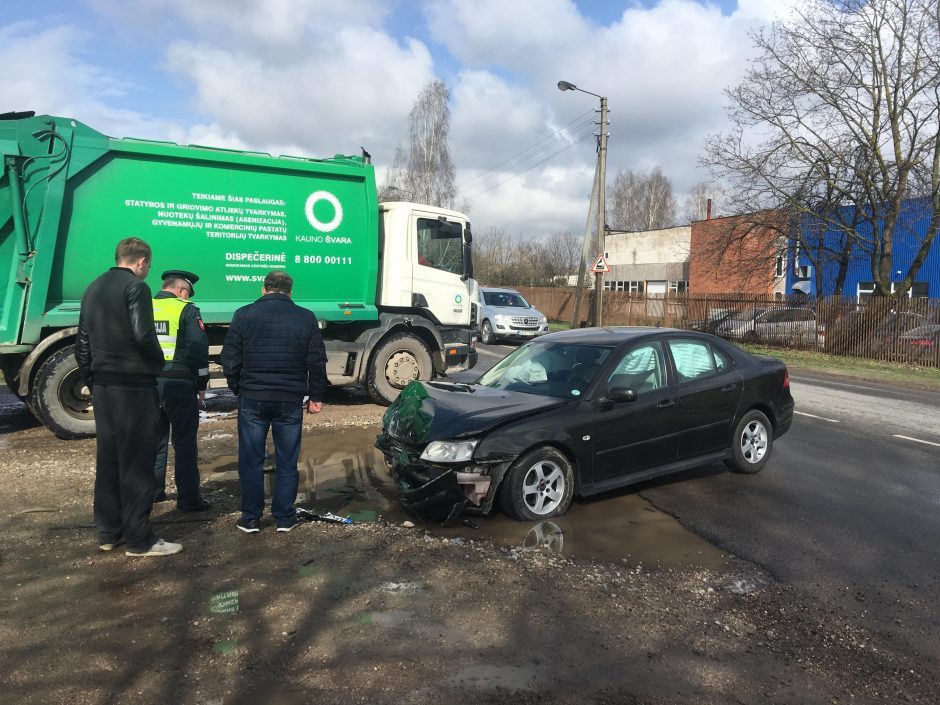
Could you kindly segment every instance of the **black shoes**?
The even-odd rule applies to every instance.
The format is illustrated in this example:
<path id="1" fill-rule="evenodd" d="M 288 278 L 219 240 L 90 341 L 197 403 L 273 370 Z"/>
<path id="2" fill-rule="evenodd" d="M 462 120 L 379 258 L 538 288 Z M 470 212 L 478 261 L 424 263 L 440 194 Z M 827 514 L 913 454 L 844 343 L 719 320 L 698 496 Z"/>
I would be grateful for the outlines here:
<path id="1" fill-rule="evenodd" d="M 251 520 L 239 519 L 236 525 L 238 529 L 246 533 L 256 533 L 260 531 L 260 520 Z"/>
<path id="2" fill-rule="evenodd" d="M 185 512 L 197 512 L 206 511 L 211 508 L 211 504 L 207 501 L 203 499 L 199 499 L 197 503 L 191 506 L 177 505 L 178 510 Z"/>
<path id="3" fill-rule="evenodd" d="M 294 528 L 300 523 L 297 518 L 292 518 L 292 519 L 282 524 L 278 524 L 276 531 L 279 532 L 290 532 Z"/>

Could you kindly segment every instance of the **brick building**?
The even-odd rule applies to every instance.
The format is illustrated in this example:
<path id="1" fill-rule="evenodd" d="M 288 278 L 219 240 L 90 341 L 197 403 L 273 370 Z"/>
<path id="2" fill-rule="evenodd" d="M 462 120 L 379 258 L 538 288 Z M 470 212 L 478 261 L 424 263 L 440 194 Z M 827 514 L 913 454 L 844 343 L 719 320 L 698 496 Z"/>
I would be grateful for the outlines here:
<path id="1" fill-rule="evenodd" d="M 689 276 L 689 292 L 695 295 L 714 294 L 738 294 L 782 297 L 786 290 L 786 229 L 782 217 L 774 221 L 774 216 L 765 213 L 746 216 L 732 216 L 691 222 Z"/>

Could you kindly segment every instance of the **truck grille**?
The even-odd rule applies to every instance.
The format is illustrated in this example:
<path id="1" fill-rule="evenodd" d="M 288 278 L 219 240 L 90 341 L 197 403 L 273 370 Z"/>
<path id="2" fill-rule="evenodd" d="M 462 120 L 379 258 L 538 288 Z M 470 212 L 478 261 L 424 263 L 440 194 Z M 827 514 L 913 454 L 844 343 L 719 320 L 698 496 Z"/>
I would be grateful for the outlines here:
<path id="1" fill-rule="evenodd" d="M 515 317 L 511 317 L 511 324 L 515 326 L 534 326 L 538 325 L 539 319 L 536 317 Z"/>

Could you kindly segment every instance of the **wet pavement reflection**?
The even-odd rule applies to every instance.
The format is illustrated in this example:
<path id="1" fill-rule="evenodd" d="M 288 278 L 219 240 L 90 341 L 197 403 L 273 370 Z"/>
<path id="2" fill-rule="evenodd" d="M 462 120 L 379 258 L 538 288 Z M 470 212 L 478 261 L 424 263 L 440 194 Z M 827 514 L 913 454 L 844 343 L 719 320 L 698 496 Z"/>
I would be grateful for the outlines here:
<path id="1" fill-rule="evenodd" d="M 379 428 L 372 427 L 321 435 L 305 435 L 299 463 L 300 479 L 297 505 L 321 513 L 330 512 L 361 521 L 383 520 L 396 524 L 409 520 L 415 521 L 417 528 L 440 538 L 490 539 L 507 546 L 533 550 L 548 550 L 564 556 L 668 568 L 692 566 L 720 570 L 730 564 L 730 557 L 628 489 L 596 499 L 576 501 L 564 516 L 538 522 L 525 523 L 512 520 L 497 512 L 490 516 L 462 515 L 467 522 L 446 528 L 413 520 L 398 503 L 395 485 L 386 471 L 383 456 L 372 446 Z M 203 479 L 238 496 L 237 457 L 223 457 L 202 466 Z M 265 490 L 269 497 L 273 481 L 273 456 L 266 461 Z"/>

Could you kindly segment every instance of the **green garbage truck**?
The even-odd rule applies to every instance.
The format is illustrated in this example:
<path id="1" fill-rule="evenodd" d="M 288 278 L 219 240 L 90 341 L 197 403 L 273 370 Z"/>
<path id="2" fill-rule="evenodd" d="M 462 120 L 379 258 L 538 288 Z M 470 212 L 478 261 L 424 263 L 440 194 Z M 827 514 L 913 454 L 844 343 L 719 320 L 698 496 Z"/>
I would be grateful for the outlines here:
<path id="1" fill-rule="evenodd" d="M 317 313 L 328 351 L 327 374 L 332 386 L 362 385 L 376 402 L 388 404 L 413 379 L 429 379 L 474 366 L 478 288 L 473 276 L 470 221 L 462 213 L 409 202 L 378 203 L 373 166 L 367 154 L 314 159 L 106 136 L 73 119 L 22 112 L 0 115 L 0 321 L 0 368 L 10 389 L 24 401 L 39 420 L 60 437 L 73 438 L 94 434 L 94 412 L 89 391 L 78 373 L 73 351 L 81 298 L 89 282 L 112 265 L 116 242 L 129 235 L 144 238 L 154 250 L 149 286 L 156 292 L 160 287 L 159 273 L 172 268 L 193 271 L 200 276 L 196 299 L 210 338 L 210 354 L 217 357 L 234 310 L 258 298 L 265 274 L 272 269 L 286 270 L 295 280 L 294 300 Z M 221 377 L 210 384 L 225 386 Z"/>

